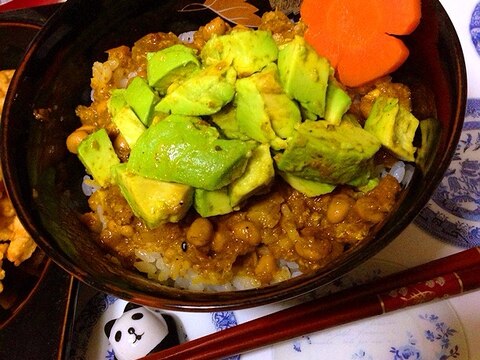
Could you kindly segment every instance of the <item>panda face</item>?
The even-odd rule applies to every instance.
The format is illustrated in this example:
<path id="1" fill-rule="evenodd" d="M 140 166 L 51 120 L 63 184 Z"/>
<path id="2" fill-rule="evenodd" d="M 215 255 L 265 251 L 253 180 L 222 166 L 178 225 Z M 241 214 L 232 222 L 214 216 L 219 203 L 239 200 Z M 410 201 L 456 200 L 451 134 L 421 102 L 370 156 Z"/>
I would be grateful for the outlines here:
<path id="1" fill-rule="evenodd" d="M 118 360 L 131 360 L 140 358 L 147 355 L 151 351 L 168 335 L 169 331 L 166 321 L 162 316 L 142 307 L 140 307 L 127 311 L 125 311 L 121 317 L 116 320 L 111 328 L 109 336 L 109 340 L 112 347 Z"/>

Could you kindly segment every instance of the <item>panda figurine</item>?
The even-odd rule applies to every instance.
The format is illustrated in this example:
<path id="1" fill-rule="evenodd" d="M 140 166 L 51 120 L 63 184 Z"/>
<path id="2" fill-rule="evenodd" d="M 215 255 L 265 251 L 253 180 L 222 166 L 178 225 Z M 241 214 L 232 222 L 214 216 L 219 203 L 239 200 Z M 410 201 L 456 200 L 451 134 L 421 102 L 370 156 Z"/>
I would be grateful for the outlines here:
<path id="1" fill-rule="evenodd" d="M 108 321 L 104 326 L 104 330 L 114 351 L 115 359 L 120 360 L 132 360 L 141 358 L 153 352 L 159 351 L 179 344 L 180 340 L 175 321 L 172 316 L 167 314 L 154 312 L 146 308 L 132 303 L 128 303 L 125 308 L 123 314 L 119 318 Z"/>

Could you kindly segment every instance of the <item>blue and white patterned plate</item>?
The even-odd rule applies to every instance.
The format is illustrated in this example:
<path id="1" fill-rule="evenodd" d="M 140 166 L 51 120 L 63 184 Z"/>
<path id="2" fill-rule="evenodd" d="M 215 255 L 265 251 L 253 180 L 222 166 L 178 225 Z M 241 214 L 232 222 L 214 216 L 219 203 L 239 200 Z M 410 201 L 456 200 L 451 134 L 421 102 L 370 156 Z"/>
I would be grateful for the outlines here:
<path id="1" fill-rule="evenodd" d="M 475 6 L 471 19 L 469 27 L 472 41 L 478 54 L 480 55 L 480 3 Z"/>
<path id="2" fill-rule="evenodd" d="M 291 342 L 282 343 L 272 348 L 273 359 L 278 360 L 305 359 L 393 360 L 412 360 L 427 359 L 431 360 L 468 359 L 468 352 L 462 332 L 461 325 L 447 302 L 442 302 L 432 305 L 419 307 L 412 310 L 400 312 L 385 316 L 375 318 L 369 321 L 364 321 L 303 337 Z"/>
<path id="3" fill-rule="evenodd" d="M 451 164 L 440 185 L 426 206 L 415 220 L 417 224 L 439 238 L 463 247 L 480 246 L 480 99 L 468 99 L 465 121 L 461 137 Z"/>
<path id="4" fill-rule="evenodd" d="M 407 310 L 315 333 L 242 355 L 229 358 L 229 360 L 278 360 L 311 359 L 388 360 L 421 359 L 438 360 L 457 359 L 468 360 L 469 352 L 462 324 L 447 300 Z M 93 292 L 91 298 L 87 300 L 76 319 L 70 357 L 71 360 L 114 360 L 114 353 L 103 330 L 105 323 L 120 316 L 127 303 L 108 295 Z M 292 305 L 292 302 L 252 309 L 211 313 L 186 313 L 165 311 L 175 318 L 184 335 L 183 341 L 192 339 L 218 331 Z M 399 264 L 386 260 L 373 259 L 327 288 L 323 292 L 331 292 L 376 278 L 404 268 Z"/>

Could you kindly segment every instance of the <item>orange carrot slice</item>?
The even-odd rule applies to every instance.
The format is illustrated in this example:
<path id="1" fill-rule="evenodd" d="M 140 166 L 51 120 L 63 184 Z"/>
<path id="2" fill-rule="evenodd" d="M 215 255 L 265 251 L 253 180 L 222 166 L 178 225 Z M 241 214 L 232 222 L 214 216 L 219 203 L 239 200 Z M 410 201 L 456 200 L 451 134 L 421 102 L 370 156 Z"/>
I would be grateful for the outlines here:
<path id="1" fill-rule="evenodd" d="M 408 56 L 409 52 L 403 41 L 393 35 L 408 35 L 418 26 L 421 16 L 421 0 L 303 0 L 301 7 L 301 17 L 308 27 L 304 37 L 313 46 L 320 55 L 325 56 L 336 70 L 340 81 L 347 86 L 359 86 L 392 72 L 402 65 Z"/>

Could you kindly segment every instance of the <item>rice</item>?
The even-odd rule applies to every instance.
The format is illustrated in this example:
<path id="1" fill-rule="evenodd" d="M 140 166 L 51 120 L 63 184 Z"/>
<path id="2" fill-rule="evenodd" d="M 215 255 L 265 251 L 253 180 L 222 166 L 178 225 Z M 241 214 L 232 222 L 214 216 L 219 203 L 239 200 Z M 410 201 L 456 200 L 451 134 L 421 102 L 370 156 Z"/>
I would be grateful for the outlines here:
<path id="1" fill-rule="evenodd" d="M 250 276 L 244 275 L 238 275 L 233 278 L 231 282 L 219 283 L 214 280 L 202 276 L 192 268 L 188 267 L 176 272 L 175 269 L 183 268 L 181 259 L 177 264 L 166 264 L 162 256 L 159 252 L 147 252 L 139 250 L 135 252 L 137 259 L 133 266 L 140 272 L 146 274 L 149 279 L 153 279 L 166 285 L 173 286 L 177 288 L 195 291 L 224 292 L 225 291 L 242 290 L 261 287 L 261 283 L 256 279 Z M 283 266 L 281 274 L 274 282 L 279 282 L 290 278 L 291 274 L 287 266 Z"/>

